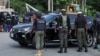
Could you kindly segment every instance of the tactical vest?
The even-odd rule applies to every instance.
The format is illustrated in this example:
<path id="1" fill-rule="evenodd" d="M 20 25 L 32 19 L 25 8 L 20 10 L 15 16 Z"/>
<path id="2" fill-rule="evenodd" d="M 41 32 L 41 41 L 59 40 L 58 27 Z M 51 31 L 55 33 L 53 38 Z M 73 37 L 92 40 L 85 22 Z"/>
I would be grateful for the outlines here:
<path id="1" fill-rule="evenodd" d="M 43 19 L 37 19 L 36 26 L 36 31 L 44 31 L 45 27 L 45 20 Z"/>

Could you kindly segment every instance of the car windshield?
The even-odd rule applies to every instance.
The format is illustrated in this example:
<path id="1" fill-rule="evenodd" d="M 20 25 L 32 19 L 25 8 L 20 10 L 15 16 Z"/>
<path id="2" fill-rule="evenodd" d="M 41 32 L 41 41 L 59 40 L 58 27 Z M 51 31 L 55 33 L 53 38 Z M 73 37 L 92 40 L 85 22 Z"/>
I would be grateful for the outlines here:
<path id="1" fill-rule="evenodd" d="M 73 24 L 74 24 L 75 20 L 75 19 L 77 16 L 78 15 L 70 14 L 68 15 L 70 19 L 70 23 Z"/>
<path id="2" fill-rule="evenodd" d="M 74 24 L 75 20 L 77 17 L 77 15 L 75 14 L 67 14 L 70 19 L 70 23 L 73 24 Z M 57 15 L 46 15 L 42 17 L 47 21 L 45 22 L 49 22 L 53 20 L 52 18 L 53 18 Z M 87 22 L 88 22 L 92 21 L 91 17 L 87 16 L 85 16 Z"/>
<path id="3" fill-rule="evenodd" d="M 71 15 L 73 14 L 69 15 L 71 14 L 67 15 L 69 16 L 71 24 L 74 24 L 75 20 L 75 18 L 78 16 L 76 15 Z M 91 17 L 87 16 L 85 16 L 86 21 L 88 22 L 92 21 Z"/>
<path id="4" fill-rule="evenodd" d="M 42 17 L 47 21 L 45 22 L 50 22 L 51 20 L 54 16 L 52 15 L 46 15 Z"/>

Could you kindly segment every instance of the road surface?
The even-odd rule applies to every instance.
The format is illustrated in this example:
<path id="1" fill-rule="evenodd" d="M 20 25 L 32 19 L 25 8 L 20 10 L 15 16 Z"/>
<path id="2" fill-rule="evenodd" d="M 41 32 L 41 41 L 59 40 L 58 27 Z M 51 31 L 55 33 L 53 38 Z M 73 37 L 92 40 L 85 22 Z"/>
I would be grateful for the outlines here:
<path id="1" fill-rule="evenodd" d="M 27 47 L 21 47 L 18 43 L 14 41 L 9 37 L 9 33 L 4 32 L 0 32 L 0 56 L 36 56 L 34 55 L 38 52 L 37 51 L 33 49 L 31 45 L 30 45 Z M 91 47 L 88 48 L 89 52 L 85 53 L 86 52 L 76 52 L 77 48 L 78 47 L 68 47 L 68 53 L 64 53 L 60 54 L 56 52 L 60 49 L 57 47 L 52 47 L 54 46 L 46 48 L 46 51 L 44 48 L 42 51 L 42 56 L 100 56 L 100 52 L 97 50 L 95 50 Z"/>

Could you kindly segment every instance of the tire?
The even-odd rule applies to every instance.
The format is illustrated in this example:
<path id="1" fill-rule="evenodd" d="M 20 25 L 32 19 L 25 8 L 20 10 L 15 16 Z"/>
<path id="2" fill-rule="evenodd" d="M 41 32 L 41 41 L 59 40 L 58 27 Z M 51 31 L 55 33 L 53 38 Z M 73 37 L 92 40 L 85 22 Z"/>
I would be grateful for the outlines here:
<path id="1" fill-rule="evenodd" d="M 88 34 L 87 37 L 87 46 L 89 47 L 93 45 L 93 38 L 91 34 Z"/>
<path id="2" fill-rule="evenodd" d="M 20 46 L 24 47 L 28 46 L 28 44 L 24 42 L 17 42 L 21 45 Z"/>
<path id="3" fill-rule="evenodd" d="M 87 42 L 87 46 L 90 47 L 93 45 L 93 38 L 91 34 L 88 34 L 86 38 Z M 77 45 L 78 45 L 78 42 L 76 41 L 77 42 L 71 41 L 72 44 Z"/>
<path id="4" fill-rule="evenodd" d="M 35 50 L 36 48 L 35 37 L 33 37 L 32 41 L 32 45 Z"/>

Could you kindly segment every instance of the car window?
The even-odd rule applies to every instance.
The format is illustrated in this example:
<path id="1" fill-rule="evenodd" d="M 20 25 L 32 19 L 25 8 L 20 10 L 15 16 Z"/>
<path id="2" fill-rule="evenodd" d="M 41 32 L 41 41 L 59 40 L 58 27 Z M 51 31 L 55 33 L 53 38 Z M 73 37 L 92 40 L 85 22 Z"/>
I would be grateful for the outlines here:
<path id="1" fill-rule="evenodd" d="M 56 25 L 57 25 L 58 21 L 59 18 L 57 17 L 55 17 L 51 22 Z"/>

